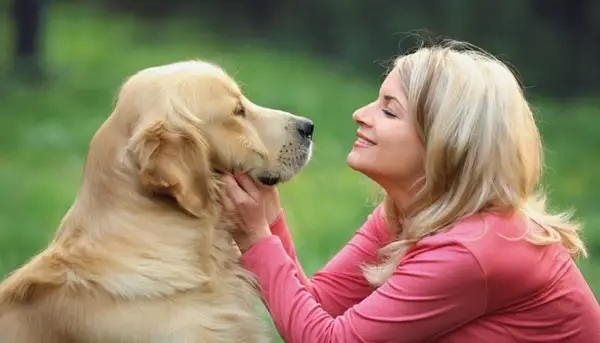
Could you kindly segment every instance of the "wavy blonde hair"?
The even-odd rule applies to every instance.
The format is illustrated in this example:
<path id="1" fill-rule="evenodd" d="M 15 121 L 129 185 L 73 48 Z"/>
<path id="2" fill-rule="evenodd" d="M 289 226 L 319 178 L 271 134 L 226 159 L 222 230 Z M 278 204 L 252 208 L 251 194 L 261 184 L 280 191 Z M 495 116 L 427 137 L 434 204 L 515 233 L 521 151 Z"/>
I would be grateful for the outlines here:
<path id="1" fill-rule="evenodd" d="M 408 101 L 408 110 L 414 117 L 415 126 L 425 148 L 425 174 L 409 207 L 399 211 L 384 191 L 383 204 L 387 224 L 400 238 L 381 249 L 382 264 L 364 266 L 365 277 L 374 285 L 381 285 L 391 276 L 404 252 L 421 239 L 447 229 L 462 218 L 483 211 L 505 213 L 516 212 L 537 223 L 543 228 L 542 232 L 528 230 L 526 239 L 534 244 L 542 245 L 560 242 L 569 250 L 572 257 L 587 256 L 583 240 L 579 237 L 580 225 L 571 221 L 571 213 L 550 213 L 546 207 L 544 192 L 538 188 L 543 166 L 543 151 L 541 138 L 530 106 L 516 77 L 506 65 L 491 55 L 467 43 L 448 40 L 427 47 L 423 46 L 411 53 L 397 58 L 391 71 L 398 73 Z"/>

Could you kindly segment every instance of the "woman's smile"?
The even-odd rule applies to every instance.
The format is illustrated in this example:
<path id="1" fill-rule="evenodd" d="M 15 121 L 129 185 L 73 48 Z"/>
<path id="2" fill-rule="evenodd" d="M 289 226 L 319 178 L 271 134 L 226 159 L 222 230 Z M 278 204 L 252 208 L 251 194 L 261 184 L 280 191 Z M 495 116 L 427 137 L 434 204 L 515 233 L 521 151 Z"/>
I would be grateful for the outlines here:
<path id="1" fill-rule="evenodd" d="M 357 134 L 357 139 L 354 143 L 354 147 L 357 148 L 368 148 L 373 146 L 377 144 L 363 134 L 359 132 Z"/>

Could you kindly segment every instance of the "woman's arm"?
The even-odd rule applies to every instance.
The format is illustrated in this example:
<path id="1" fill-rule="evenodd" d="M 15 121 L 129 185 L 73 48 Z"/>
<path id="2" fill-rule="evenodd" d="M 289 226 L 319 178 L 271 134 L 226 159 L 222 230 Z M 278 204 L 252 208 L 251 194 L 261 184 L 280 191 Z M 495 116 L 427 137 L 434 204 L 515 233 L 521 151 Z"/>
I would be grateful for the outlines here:
<path id="1" fill-rule="evenodd" d="M 422 342 L 450 331 L 485 313 L 487 302 L 486 279 L 477 261 L 468 249 L 457 243 L 451 243 L 420 247 L 412 251 L 403 261 L 389 280 L 361 302 L 353 306 L 342 315 L 335 318 L 331 316 L 299 280 L 297 268 L 285 251 L 279 237 L 271 236 L 258 242 L 242 256 L 242 263 L 257 276 L 264 301 L 280 334 L 287 343 L 381 342 L 410 343 Z M 335 291 L 343 298 L 353 297 L 354 289 L 341 288 Z"/>
<path id="2" fill-rule="evenodd" d="M 364 277 L 360 266 L 365 263 L 372 263 L 376 262 L 378 250 L 390 241 L 390 235 L 384 221 L 382 207 L 378 206 L 369 216 L 366 221 L 345 247 L 332 258 L 326 266 L 315 274 L 311 279 L 307 278 L 297 257 L 293 241 L 283 213 L 271 224 L 271 232 L 279 238 L 285 251 L 295 266 L 298 280 L 310 293 L 328 314 L 335 317 L 342 314 L 349 308 L 367 297 L 374 289 Z"/>

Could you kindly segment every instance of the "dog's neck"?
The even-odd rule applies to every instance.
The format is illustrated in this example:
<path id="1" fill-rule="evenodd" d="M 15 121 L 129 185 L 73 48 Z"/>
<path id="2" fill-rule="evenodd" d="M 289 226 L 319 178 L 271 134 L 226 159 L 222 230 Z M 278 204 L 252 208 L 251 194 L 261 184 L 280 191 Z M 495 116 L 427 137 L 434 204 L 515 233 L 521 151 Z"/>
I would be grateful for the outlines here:
<path id="1" fill-rule="evenodd" d="M 108 270 L 116 275 L 97 277 L 93 273 L 104 273 L 99 270 L 91 272 L 89 267 L 72 271 L 82 282 L 97 283 L 119 277 L 119 282 L 101 285 L 108 293 L 129 298 L 151 296 L 143 293 L 145 289 L 158 289 L 165 295 L 201 287 L 212 288 L 219 278 L 240 277 L 245 278 L 244 273 L 236 264 L 239 252 L 226 228 L 230 227 L 218 206 L 209 218 L 197 218 L 178 207 L 176 202 L 171 199 L 147 194 L 140 187 L 133 187 L 135 180 L 130 179 L 116 168 L 111 170 L 105 166 L 104 173 L 87 173 L 87 177 L 99 177 L 84 180 L 73 205 L 62 221 L 51 246 L 56 254 L 73 265 L 89 259 L 94 266 L 96 258 L 112 265 Z M 87 249 L 92 244 L 95 249 Z M 147 287 L 149 283 L 153 283 L 153 287 Z M 105 187 L 112 185 L 111 190 Z"/>
<path id="2" fill-rule="evenodd" d="M 221 277 L 231 277 L 236 273 L 241 273 L 236 265 L 237 249 L 232 240 L 229 232 L 223 228 L 223 220 L 216 216 L 217 222 L 193 218 L 185 213 L 142 201 L 130 203 L 116 202 L 112 205 L 106 204 L 95 209 L 90 207 L 89 200 L 77 199 L 63 220 L 51 246 L 55 254 L 72 266 L 82 261 L 90 261 L 93 267 L 98 260 L 111 264 L 111 268 L 105 268 L 115 275 L 96 278 L 95 273 L 104 273 L 100 270 L 91 270 L 90 266 L 71 272 L 84 282 L 98 283 L 118 277 L 122 281 L 100 285 L 110 293 L 126 297 L 149 296 L 143 294 L 144 289 L 161 289 L 164 295 L 200 287 L 209 287 Z M 147 287 L 149 283 L 156 283 L 151 287 Z M 91 244 L 95 249 L 88 249 Z M 227 275 L 228 270 L 233 274 Z"/>

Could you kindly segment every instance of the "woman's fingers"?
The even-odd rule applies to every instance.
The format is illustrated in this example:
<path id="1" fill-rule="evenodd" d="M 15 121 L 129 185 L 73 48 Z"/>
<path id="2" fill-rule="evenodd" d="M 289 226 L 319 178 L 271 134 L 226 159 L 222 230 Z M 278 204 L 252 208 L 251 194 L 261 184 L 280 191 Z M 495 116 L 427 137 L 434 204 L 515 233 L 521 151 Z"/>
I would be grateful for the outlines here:
<path id="1" fill-rule="evenodd" d="M 227 174 L 224 178 L 227 193 L 232 201 L 235 205 L 242 205 L 246 206 L 253 203 L 257 202 L 261 195 L 251 179 L 248 176 L 244 175 L 234 177 Z"/>
<path id="2" fill-rule="evenodd" d="M 239 185 L 234 177 L 229 175 L 224 175 L 225 188 L 227 193 L 230 199 L 236 204 L 241 202 L 247 195 L 243 189 Z"/>
<path id="3" fill-rule="evenodd" d="M 259 200 L 262 195 L 252 179 L 246 174 L 238 174 L 234 176 L 241 188 L 250 196 L 256 201 L 260 201 Z"/>
<path id="4" fill-rule="evenodd" d="M 223 206 L 226 212 L 234 212 L 235 208 L 233 203 L 231 199 L 230 198 L 229 194 L 226 194 L 223 198 Z"/>

